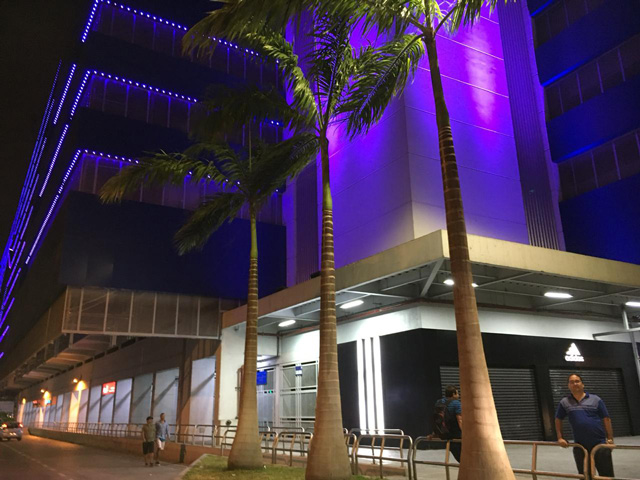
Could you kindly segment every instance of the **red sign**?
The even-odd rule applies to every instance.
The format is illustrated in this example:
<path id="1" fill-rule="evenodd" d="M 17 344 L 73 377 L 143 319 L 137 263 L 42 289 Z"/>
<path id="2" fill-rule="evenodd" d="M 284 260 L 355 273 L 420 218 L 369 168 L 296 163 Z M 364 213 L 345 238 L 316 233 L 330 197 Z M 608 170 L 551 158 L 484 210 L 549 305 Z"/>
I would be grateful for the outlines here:
<path id="1" fill-rule="evenodd" d="M 116 389 L 116 382 L 109 382 L 102 385 L 102 393 L 103 395 L 114 394 Z"/>

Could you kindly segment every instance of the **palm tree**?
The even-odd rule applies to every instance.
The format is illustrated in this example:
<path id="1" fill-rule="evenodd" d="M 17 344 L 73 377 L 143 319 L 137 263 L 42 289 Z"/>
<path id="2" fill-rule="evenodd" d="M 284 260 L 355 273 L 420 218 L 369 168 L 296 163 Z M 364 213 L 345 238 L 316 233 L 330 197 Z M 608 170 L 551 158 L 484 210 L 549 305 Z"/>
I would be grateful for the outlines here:
<path id="1" fill-rule="evenodd" d="M 200 205 L 177 233 L 175 239 L 180 254 L 203 247 L 207 240 L 224 222 L 233 220 L 244 205 L 248 205 L 251 237 L 244 362 L 237 430 L 228 461 L 229 469 L 262 469 L 263 463 L 258 428 L 256 379 L 257 357 L 258 289 L 258 250 L 256 220 L 258 212 L 275 190 L 302 170 L 317 153 L 317 140 L 314 134 L 302 133 L 277 144 L 267 144 L 259 140 L 252 146 L 238 151 L 227 144 L 204 142 L 193 145 L 183 153 L 173 154 L 162 152 L 124 169 L 107 181 L 99 195 L 103 202 L 118 202 L 128 193 L 135 191 L 143 184 L 163 185 L 167 183 L 181 185 L 186 181 L 196 184 L 212 181 L 220 185 L 220 191 Z"/>
<path id="2" fill-rule="evenodd" d="M 330 146 L 328 136 L 329 128 L 339 120 L 348 118 L 357 112 L 345 108 L 351 90 L 350 81 L 364 63 L 364 58 L 374 52 L 370 47 L 357 56 L 349 41 L 355 22 L 349 16 L 333 15 L 312 15 L 313 29 L 308 34 L 315 41 L 315 48 L 301 59 L 294 53 L 293 45 L 278 31 L 267 27 L 245 31 L 240 35 L 241 41 L 258 51 L 269 60 L 277 62 L 293 100 L 291 106 L 279 111 L 280 117 L 299 125 L 305 125 L 313 130 L 319 142 L 322 179 L 321 311 L 320 326 L 320 351 L 314 434 L 306 471 L 307 480 L 346 479 L 352 475 L 344 441 L 338 372 L 333 223 L 333 207 L 330 183 Z M 235 25 L 234 12 L 235 0 L 208 15 L 186 34 L 183 40 L 185 51 L 209 54 L 220 36 L 226 34 L 228 25 Z M 350 120 L 354 125 L 367 124 L 363 121 Z"/>
<path id="3" fill-rule="evenodd" d="M 363 66 L 352 91 L 349 104 L 343 106 L 346 110 L 355 109 L 347 122 L 351 133 L 360 133 L 380 118 L 392 96 L 402 93 L 411 73 L 426 51 L 434 96 L 444 191 L 446 219 L 452 275 L 454 280 L 454 299 L 461 383 L 461 388 L 465 393 L 465 426 L 463 436 L 463 450 L 459 479 L 464 480 L 498 480 L 514 478 L 501 436 L 485 358 L 474 290 L 458 171 L 449 115 L 443 89 L 436 47 L 437 32 L 443 27 L 453 34 L 461 25 L 474 25 L 484 4 L 494 8 L 498 0 L 460 0 L 443 16 L 436 0 L 228 0 L 226 15 L 210 15 L 200 30 L 194 29 L 193 34 L 213 32 L 232 38 L 247 37 L 266 28 L 280 29 L 293 18 L 300 17 L 306 9 L 322 14 L 364 19 L 364 28 L 376 28 L 379 33 L 392 36 L 392 40 L 368 57 L 370 63 Z"/>

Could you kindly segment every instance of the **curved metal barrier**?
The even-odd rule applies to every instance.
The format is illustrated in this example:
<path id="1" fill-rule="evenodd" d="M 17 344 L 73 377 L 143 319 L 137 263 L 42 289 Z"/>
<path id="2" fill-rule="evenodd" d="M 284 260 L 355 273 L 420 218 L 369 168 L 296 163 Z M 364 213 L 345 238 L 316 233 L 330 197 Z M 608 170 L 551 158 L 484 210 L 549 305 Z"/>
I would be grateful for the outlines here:
<path id="1" fill-rule="evenodd" d="M 380 471 L 380 477 L 383 477 L 383 461 L 400 463 L 403 469 L 406 467 L 409 479 L 414 479 L 411 464 L 411 453 L 413 450 L 413 441 L 411 437 L 407 435 L 391 434 L 361 434 L 357 439 L 353 450 L 354 468 L 356 475 L 359 471 L 359 458 L 372 460 L 374 465 L 378 460 Z M 362 440 L 370 440 L 370 445 L 366 446 L 371 448 L 371 455 L 360 454 L 359 450 Z M 398 456 L 385 456 L 385 447 L 387 451 L 397 452 Z M 398 446 L 387 446 L 388 441 L 398 442 Z M 404 447 L 406 441 L 407 445 L 407 457 L 404 456 Z M 377 448 L 379 453 L 375 454 Z"/>
<path id="2" fill-rule="evenodd" d="M 277 434 L 273 443 L 272 464 L 277 464 L 277 459 L 279 448 L 281 445 L 282 455 L 286 457 L 287 451 L 289 455 L 289 465 L 293 466 L 293 452 L 298 453 L 302 457 L 308 455 L 311 441 L 313 437 L 312 433 L 301 431 L 282 431 Z M 299 446 L 298 450 L 295 448 L 296 442 Z M 284 445 L 288 442 L 288 448 Z"/>
<path id="3" fill-rule="evenodd" d="M 591 470 L 592 474 L 591 476 L 592 480 L 638 480 L 637 478 L 623 477 L 616 476 L 612 477 L 602 476 L 596 474 L 595 454 L 600 450 L 605 449 L 616 450 L 614 449 L 625 450 L 636 450 L 640 451 L 640 446 L 636 445 L 625 445 L 605 444 L 601 444 L 596 446 L 591 450 L 590 461 Z M 636 464 L 636 465 L 640 465 L 640 457 Z M 637 469 L 640 470 L 640 467 Z"/>

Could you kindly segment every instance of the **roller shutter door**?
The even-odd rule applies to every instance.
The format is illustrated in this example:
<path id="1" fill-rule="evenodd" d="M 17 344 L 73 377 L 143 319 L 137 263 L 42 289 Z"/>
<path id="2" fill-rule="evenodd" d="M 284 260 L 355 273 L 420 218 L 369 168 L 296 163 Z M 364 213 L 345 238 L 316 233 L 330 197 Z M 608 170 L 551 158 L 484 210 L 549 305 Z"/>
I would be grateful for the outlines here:
<path id="1" fill-rule="evenodd" d="M 596 394 L 604 401 L 611 418 L 614 435 L 617 437 L 631 435 L 631 425 L 626 393 L 622 377 L 621 371 L 616 369 L 600 370 L 550 369 L 550 377 L 553 394 L 554 405 L 557 406 L 561 399 L 570 393 L 568 386 L 568 376 L 572 373 L 577 373 L 582 377 L 585 387 L 585 391 Z M 563 424 L 563 437 L 568 438 L 574 438 L 567 420 Z"/>
<path id="2" fill-rule="evenodd" d="M 504 439 L 513 440 L 542 440 L 544 436 L 537 391 L 533 369 L 509 368 L 489 368 L 489 374 L 502 435 Z M 459 386 L 459 371 L 458 367 L 441 366 L 440 370 L 442 390 L 448 385 L 454 385 Z M 464 392 L 460 392 L 463 408 L 463 426 L 464 424 Z"/>

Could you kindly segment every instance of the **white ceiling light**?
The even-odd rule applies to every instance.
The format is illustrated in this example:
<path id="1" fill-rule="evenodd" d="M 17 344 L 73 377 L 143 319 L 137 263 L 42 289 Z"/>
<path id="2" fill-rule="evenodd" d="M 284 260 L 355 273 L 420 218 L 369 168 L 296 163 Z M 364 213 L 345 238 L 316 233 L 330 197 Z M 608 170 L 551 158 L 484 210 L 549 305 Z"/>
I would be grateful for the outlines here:
<path id="1" fill-rule="evenodd" d="M 364 303 L 363 300 L 355 300 L 343 304 L 341 305 L 340 306 L 341 309 L 351 309 L 359 306 L 363 304 Z"/>
<path id="2" fill-rule="evenodd" d="M 445 285 L 452 286 L 454 285 L 454 280 L 450 278 L 448 278 L 443 282 Z"/>
<path id="3" fill-rule="evenodd" d="M 278 324 L 279 327 L 286 327 L 292 325 L 296 323 L 296 320 L 290 319 L 291 320 L 286 320 Z"/>
<path id="4" fill-rule="evenodd" d="M 640 301 L 627 301 L 625 305 L 629 307 L 631 307 L 640 308 Z"/>
<path id="5" fill-rule="evenodd" d="M 544 297 L 559 299 L 569 299 L 574 297 L 570 294 L 565 292 L 549 291 L 548 291 L 544 293 Z"/>
<path id="6" fill-rule="evenodd" d="M 478 286 L 478 284 L 474 282 L 473 281 L 472 286 L 473 288 L 477 288 Z"/>

